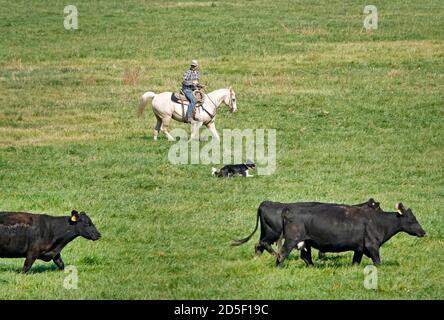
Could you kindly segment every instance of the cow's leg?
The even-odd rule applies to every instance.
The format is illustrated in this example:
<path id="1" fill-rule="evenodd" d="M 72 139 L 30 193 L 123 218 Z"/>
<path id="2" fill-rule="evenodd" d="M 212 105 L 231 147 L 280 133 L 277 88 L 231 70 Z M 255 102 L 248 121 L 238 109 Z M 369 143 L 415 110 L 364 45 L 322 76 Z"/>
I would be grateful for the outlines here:
<path id="1" fill-rule="evenodd" d="M 372 247 L 368 248 L 367 247 L 368 255 L 371 258 L 374 265 L 378 265 L 382 262 L 380 260 L 379 249 Z"/>
<path id="2" fill-rule="evenodd" d="M 278 257 L 278 253 L 273 249 L 272 244 L 274 242 L 262 241 L 260 243 L 266 251 L 270 253 L 270 254 L 275 256 Z"/>
<path id="3" fill-rule="evenodd" d="M 283 241 L 283 234 L 282 232 L 279 238 L 276 242 L 278 250 L 279 253 L 282 249 Z"/>
<path id="4" fill-rule="evenodd" d="M 363 252 L 361 251 L 356 250 L 355 252 L 354 250 L 354 253 L 352 263 L 353 264 L 359 265 L 361 262 L 363 256 Z"/>
<path id="5" fill-rule="evenodd" d="M 293 249 L 294 248 L 295 248 L 300 241 L 298 240 L 290 240 L 286 239 L 282 248 L 277 257 L 276 262 L 276 266 L 281 266 L 283 262 L 289 255 Z"/>
<path id="6" fill-rule="evenodd" d="M 53 261 L 60 270 L 64 270 L 64 263 L 61 257 L 61 254 L 60 253 L 56 255 L 53 259 Z"/>
<path id="7" fill-rule="evenodd" d="M 325 252 L 319 251 L 318 254 L 318 259 L 320 260 L 325 258 L 326 256 Z"/>
<path id="8" fill-rule="evenodd" d="M 159 116 L 155 115 L 156 117 L 156 121 L 157 121 L 153 131 L 153 139 L 156 140 L 158 139 L 159 132 L 162 125 L 162 120 Z"/>
<path id="9" fill-rule="evenodd" d="M 262 254 L 265 249 L 265 247 L 259 243 L 255 245 L 255 253 L 258 257 L 259 256 Z"/>
<path id="10" fill-rule="evenodd" d="M 207 123 L 207 127 L 212 135 L 214 140 L 219 141 L 220 139 L 217 131 L 215 125 L 214 121 L 213 121 L 208 124 Z"/>
<path id="11" fill-rule="evenodd" d="M 33 256 L 35 255 L 29 254 L 28 254 L 25 260 L 24 265 L 22 271 L 23 273 L 27 273 L 29 271 L 36 259 L 37 258 Z"/>
<path id="12" fill-rule="evenodd" d="M 303 261 L 308 265 L 306 266 L 313 266 L 313 263 L 311 255 L 311 246 L 307 245 L 301 251 L 301 257 Z"/>
<path id="13" fill-rule="evenodd" d="M 175 139 L 169 132 L 169 125 L 171 121 L 172 118 L 168 116 L 166 116 L 166 117 L 162 119 L 161 131 L 166 135 L 169 141 L 175 141 Z"/>

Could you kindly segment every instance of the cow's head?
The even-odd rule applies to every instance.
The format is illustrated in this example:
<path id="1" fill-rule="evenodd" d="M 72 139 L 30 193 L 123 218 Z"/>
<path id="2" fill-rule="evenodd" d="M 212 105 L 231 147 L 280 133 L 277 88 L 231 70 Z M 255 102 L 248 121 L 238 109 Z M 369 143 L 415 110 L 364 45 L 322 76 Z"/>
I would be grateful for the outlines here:
<path id="1" fill-rule="evenodd" d="M 80 214 L 75 210 L 73 210 L 69 219 L 70 223 L 70 224 L 74 226 L 79 235 L 89 240 L 94 240 L 92 241 L 98 240 L 101 236 L 101 235 L 94 225 L 92 221 L 85 212 L 81 212 Z"/>
<path id="2" fill-rule="evenodd" d="M 411 209 L 409 208 L 405 209 L 402 203 L 396 203 L 395 207 L 398 212 L 398 218 L 399 218 L 401 222 L 401 229 L 411 235 L 421 237 L 425 235 L 426 233 L 419 223 L 418 222 Z"/>

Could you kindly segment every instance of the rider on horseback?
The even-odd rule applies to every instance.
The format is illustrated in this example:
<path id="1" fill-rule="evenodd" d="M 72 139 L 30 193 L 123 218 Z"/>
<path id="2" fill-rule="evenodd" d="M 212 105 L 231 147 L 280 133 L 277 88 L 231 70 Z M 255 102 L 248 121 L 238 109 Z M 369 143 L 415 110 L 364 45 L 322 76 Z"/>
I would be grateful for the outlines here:
<path id="1" fill-rule="evenodd" d="M 199 70 L 199 65 L 197 60 L 192 60 L 191 64 L 190 69 L 185 72 L 183 78 L 182 86 L 182 90 L 186 97 L 190 103 L 186 114 L 186 118 L 189 123 L 191 123 L 192 115 L 194 108 L 196 104 L 196 100 L 193 95 L 193 91 L 199 89 L 204 86 L 199 84 L 199 75 L 198 68 Z"/>

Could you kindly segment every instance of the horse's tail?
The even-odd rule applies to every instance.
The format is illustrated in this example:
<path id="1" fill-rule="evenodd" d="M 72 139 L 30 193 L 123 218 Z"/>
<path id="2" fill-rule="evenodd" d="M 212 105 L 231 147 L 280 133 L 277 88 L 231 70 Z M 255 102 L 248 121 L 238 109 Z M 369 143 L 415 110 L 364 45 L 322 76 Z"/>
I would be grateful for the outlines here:
<path id="1" fill-rule="evenodd" d="M 153 92 L 147 91 L 149 92 L 145 92 L 141 97 L 140 102 L 138 108 L 138 116 L 140 117 L 143 115 L 144 111 L 145 108 L 148 101 L 148 99 L 153 98 L 157 95 Z"/>
<path id="2" fill-rule="evenodd" d="M 255 228 L 250 235 L 242 239 L 232 241 L 231 245 L 234 246 L 238 246 L 243 244 L 249 241 L 254 234 L 257 230 L 258 229 L 259 219 L 261 211 L 260 208 L 262 207 L 259 207 L 257 213 L 257 217 L 256 224 Z"/>

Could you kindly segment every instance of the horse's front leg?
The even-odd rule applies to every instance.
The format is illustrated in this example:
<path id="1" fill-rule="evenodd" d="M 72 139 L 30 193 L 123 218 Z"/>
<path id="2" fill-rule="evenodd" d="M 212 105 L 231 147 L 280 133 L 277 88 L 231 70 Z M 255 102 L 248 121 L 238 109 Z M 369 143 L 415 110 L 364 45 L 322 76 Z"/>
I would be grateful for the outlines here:
<path id="1" fill-rule="evenodd" d="M 198 137 L 200 127 L 202 126 L 203 122 L 198 121 L 194 122 L 194 120 L 191 125 L 191 134 L 190 141 L 196 139 L 197 135 Z"/>
<path id="2" fill-rule="evenodd" d="M 211 122 L 207 124 L 207 128 L 208 128 L 212 135 L 214 140 L 219 141 L 220 139 L 217 131 L 215 125 L 214 121 Z"/>

